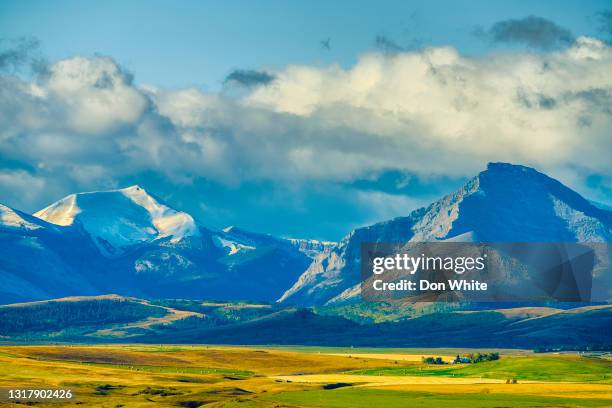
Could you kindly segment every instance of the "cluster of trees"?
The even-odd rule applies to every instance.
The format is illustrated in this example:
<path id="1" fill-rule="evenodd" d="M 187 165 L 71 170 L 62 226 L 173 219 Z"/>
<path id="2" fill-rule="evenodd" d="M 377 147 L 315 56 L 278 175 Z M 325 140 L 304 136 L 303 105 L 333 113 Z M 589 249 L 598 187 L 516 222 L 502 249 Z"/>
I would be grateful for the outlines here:
<path id="1" fill-rule="evenodd" d="M 445 363 L 442 358 L 443 357 L 422 357 L 422 362 L 426 364 L 434 364 L 438 365 L 445 364 Z"/>
<path id="2" fill-rule="evenodd" d="M 453 362 L 454 364 L 458 363 L 473 364 L 486 361 L 492 361 L 499 360 L 500 356 L 498 352 L 491 352 L 489 353 L 471 353 L 463 356 L 457 355 Z M 422 357 L 422 362 L 426 364 L 438 365 L 445 364 L 442 357 Z"/>
<path id="3" fill-rule="evenodd" d="M 166 315 L 168 311 L 159 307 L 153 307 L 122 299 L 94 299 L 81 301 L 49 301 L 20 306 L 8 306 L 0 308 L 0 336 L 7 336 L 32 332 L 61 330 L 69 327 L 106 324 L 111 323 L 125 323 L 139 320 L 149 317 L 160 317 Z"/>
<path id="4" fill-rule="evenodd" d="M 483 353 L 485 354 L 477 353 L 472 353 L 465 355 L 467 356 L 464 357 L 468 359 L 470 363 L 476 363 L 488 361 L 492 361 L 499 360 L 500 356 L 498 352 L 492 352 L 488 353 Z M 459 359 L 459 356 L 457 356 L 457 359 Z"/>

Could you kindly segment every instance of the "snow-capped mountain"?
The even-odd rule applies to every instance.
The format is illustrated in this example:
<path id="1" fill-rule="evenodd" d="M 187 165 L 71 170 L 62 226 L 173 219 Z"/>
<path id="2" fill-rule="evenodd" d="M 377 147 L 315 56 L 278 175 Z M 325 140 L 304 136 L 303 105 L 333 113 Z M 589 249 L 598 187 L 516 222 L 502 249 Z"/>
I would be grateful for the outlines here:
<path id="1" fill-rule="evenodd" d="M 52 224 L 82 228 L 105 256 L 119 256 L 132 246 L 162 239 L 177 242 L 185 238 L 199 236 L 199 229 L 194 220 L 189 214 L 172 209 L 160 202 L 139 186 L 133 186 L 123 189 L 108 191 L 73 194 L 66 197 L 34 214 L 35 216 Z"/>
<path id="2" fill-rule="evenodd" d="M 572 190 L 553 179 L 528 167 L 503 163 L 490 163 L 487 169 L 468 182 L 461 188 L 426 207 L 414 211 L 409 215 L 355 230 L 342 239 L 338 246 L 327 253 L 319 255 L 299 279 L 278 301 L 306 305 L 343 302 L 359 296 L 360 266 L 360 246 L 362 242 L 383 242 L 396 243 L 452 240 L 490 242 L 612 242 L 612 212 L 598 208 Z"/>
<path id="3" fill-rule="evenodd" d="M 307 267 L 312 259 L 291 241 L 262 234 L 253 233 L 236 228 L 216 232 L 197 224 L 190 214 L 173 209 L 137 185 L 124 189 L 96 192 L 72 194 L 31 215 L 0 205 L 0 240 L 4 243 L 0 253 L 0 302 L 35 300 L 71 295 L 111 293 L 145 297 L 168 297 L 275 300 L 288 288 Z"/>

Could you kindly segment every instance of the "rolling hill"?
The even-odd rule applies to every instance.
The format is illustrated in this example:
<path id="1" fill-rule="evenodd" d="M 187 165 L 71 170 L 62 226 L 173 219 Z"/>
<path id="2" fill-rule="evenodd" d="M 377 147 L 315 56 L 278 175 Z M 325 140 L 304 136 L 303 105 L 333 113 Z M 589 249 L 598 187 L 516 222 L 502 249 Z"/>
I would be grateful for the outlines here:
<path id="1" fill-rule="evenodd" d="M 612 305 L 597 305 L 568 309 L 547 307 L 480 310 L 452 310 L 427 313 L 407 318 L 403 317 L 378 323 L 358 321 L 345 314 L 343 309 L 329 310 L 324 314 L 310 308 L 281 307 L 275 304 L 235 302 L 211 302 L 187 300 L 163 300 L 157 301 L 109 295 L 93 297 L 76 297 L 4 306 L 0 307 L 0 339 L 9 342 L 66 342 L 109 343 L 264 344 L 293 345 L 401 347 L 473 347 L 563 349 L 608 349 L 612 346 L 606 328 L 612 327 Z"/>

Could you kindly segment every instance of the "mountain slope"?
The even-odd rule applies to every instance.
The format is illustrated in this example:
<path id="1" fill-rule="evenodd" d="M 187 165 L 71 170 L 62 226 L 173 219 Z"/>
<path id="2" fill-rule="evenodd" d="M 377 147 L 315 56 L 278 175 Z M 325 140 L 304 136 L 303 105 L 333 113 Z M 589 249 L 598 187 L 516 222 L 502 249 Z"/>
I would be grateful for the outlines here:
<path id="1" fill-rule="evenodd" d="M 362 242 L 382 242 L 397 243 L 448 240 L 464 240 L 486 242 L 612 242 L 612 212 L 597 208 L 581 196 L 557 181 L 531 168 L 503 163 L 490 163 L 487 169 L 468 182 L 459 190 L 446 196 L 427 207 L 416 210 L 409 215 L 355 230 L 348 235 L 329 253 L 318 256 L 295 284 L 278 301 L 303 305 L 317 305 L 342 302 L 358 297 L 360 276 L 360 246 Z"/>
<path id="2" fill-rule="evenodd" d="M 59 227 L 22 212 L 0 205 L 0 302 L 5 303 L 36 299 L 54 298 L 76 293 L 87 295 L 98 292 L 81 273 L 79 267 L 86 258 L 91 259 L 92 249 L 81 242 L 80 238 L 67 231 L 63 227 Z M 81 245 L 80 256 L 69 256 L 73 249 Z M 66 258 L 72 258 L 73 262 L 66 262 Z"/>
<path id="3" fill-rule="evenodd" d="M 0 276 L 0 303 L 48 299 L 53 297 L 113 293 L 129 296 L 167 298 L 199 298 L 275 300 L 294 282 L 310 263 L 316 248 L 303 246 L 293 241 L 232 228 L 221 231 L 211 231 L 197 224 L 189 214 L 174 210 L 136 185 L 125 189 L 98 192 L 71 194 L 32 216 L 0 205 Z"/>
<path id="4" fill-rule="evenodd" d="M 0 231 L 27 232 L 48 228 L 52 228 L 52 224 L 43 221 L 33 216 L 0 204 Z"/>

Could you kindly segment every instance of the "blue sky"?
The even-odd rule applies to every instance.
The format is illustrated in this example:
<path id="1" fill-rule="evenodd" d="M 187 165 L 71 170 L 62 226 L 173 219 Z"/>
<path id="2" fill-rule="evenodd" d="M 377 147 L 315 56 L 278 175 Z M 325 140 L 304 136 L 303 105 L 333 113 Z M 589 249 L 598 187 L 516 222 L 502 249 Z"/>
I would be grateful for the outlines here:
<path id="1" fill-rule="evenodd" d="M 206 225 L 217 228 L 232 224 L 257 231 L 289 236 L 337 240 L 355 227 L 402 215 L 453 190 L 485 168 L 487 161 L 509 161 L 536 167 L 596 201 L 612 204 L 612 171 L 609 164 L 612 90 L 612 24 L 609 1 L 473 1 L 387 2 L 187 1 L 25 1 L 0 1 L 0 124 L 0 203 L 32 212 L 72 192 L 108 189 L 140 184 L 175 207 L 189 211 Z"/>
<path id="2" fill-rule="evenodd" d="M 355 63 L 359 54 L 373 47 L 376 36 L 384 35 L 405 46 L 452 45 L 467 55 L 486 52 L 492 45 L 472 35 L 476 26 L 489 27 L 497 21 L 534 15 L 551 20 L 579 35 L 596 35 L 598 30 L 593 18 L 596 13 L 609 8 L 608 1 L 546 1 L 436 1 L 420 2 L 398 1 L 257 1 L 180 1 L 24 1 L 0 2 L 0 37 L 34 36 L 41 40 L 44 53 L 52 60 L 78 55 L 102 54 L 111 56 L 136 74 L 137 81 L 168 87 L 199 86 L 209 90 L 218 88 L 227 74 L 234 69 L 280 68 L 288 64 L 306 64 L 326 65 L 334 62 L 348 67 Z M 329 50 L 322 48 L 319 41 L 331 38 Z"/>

